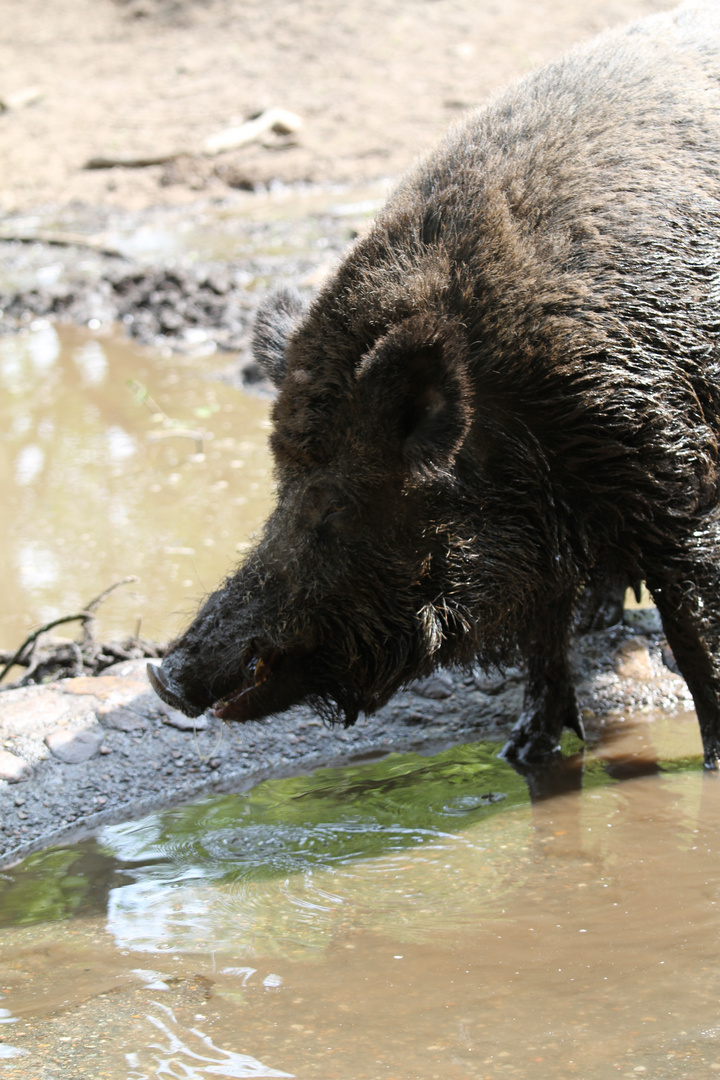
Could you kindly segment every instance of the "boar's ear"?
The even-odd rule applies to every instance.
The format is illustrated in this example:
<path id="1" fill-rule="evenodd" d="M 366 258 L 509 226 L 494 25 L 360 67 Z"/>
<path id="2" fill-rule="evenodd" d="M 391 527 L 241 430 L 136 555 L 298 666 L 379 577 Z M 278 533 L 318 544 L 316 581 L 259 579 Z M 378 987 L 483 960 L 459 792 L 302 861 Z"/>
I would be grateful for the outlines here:
<path id="1" fill-rule="evenodd" d="M 472 420 L 472 399 L 471 382 L 462 350 L 453 338 L 426 340 L 421 345 L 402 333 L 388 335 L 363 362 L 358 374 L 370 399 L 367 403 L 372 413 L 380 419 L 384 433 L 400 445 L 401 454 L 411 469 L 424 473 L 442 471 L 450 468 L 470 428 Z"/>
<path id="2" fill-rule="evenodd" d="M 445 343 L 437 342 L 411 353 L 408 358 L 406 392 L 401 398 L 401 416 L 402 452 L 409 465 L 422 471 L 444 469 L 451 465 L 468 433 L 472 420 L 470 383 L 465 365 L 450 355 L 451 351 Z"/>
<path id="3" fill-rule="evenodd" d="M 297 325 L 304 310 L 304 304 L 299 294 L 292 290 L 282 290 L 272 295 L 263 302 L 257 311 L 252 342 L 253 355 L 262 372 L 279 388 L 285 377 L 287 364 L 286 351 L 287 343 Z"/>

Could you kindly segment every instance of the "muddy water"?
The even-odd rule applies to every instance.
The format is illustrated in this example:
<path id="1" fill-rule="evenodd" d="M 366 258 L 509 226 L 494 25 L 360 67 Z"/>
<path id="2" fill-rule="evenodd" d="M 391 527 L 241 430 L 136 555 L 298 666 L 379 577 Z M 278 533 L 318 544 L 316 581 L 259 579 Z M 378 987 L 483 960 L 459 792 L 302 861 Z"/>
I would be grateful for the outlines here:
<path id="1" fill-rule="evenodd" d="M 267 404 L 230 388 L 213 375 L 228 359 L 215 356 L 163 356 L 140 348 L 123 338 L 39 322 L 18 335 L 0 338 L 0 556 L 3 572 L 0 648 L 14 647 L 34 626 L 77 610 L 117 579 L 136 574 L 138 582 L 114 594 L 101 609 L 100 630 L 104 636 L 129 636 L 141 620 L 143 636 L 163 641 L 176 632 L 201 596 L 219 582 L 267 514 L 272 501 L 270 467 L 267 451 Z"/>
<path id="2" fill-rule="evenodd" d="M 2 930 L 0 1069 L 8 1077 L 194 1078 L 275 1076 L 414 1080 L 495 1078 L 711 1077 L 720 1071 L 719 855 L 720 786 L 699 768 L 699 741 L 693 715 L 671 717 L 645 715 L 619 724 L 585 767 L 583 787 L 532 806 L 517 777 L 485 747 L 456 748 L 434 758 L 399 757 L 346 772 L 325 771 L 103 830 L 91 846 L 54 850 L 8 872 L 1 908 L 5 916 L 34 922 Z"/>

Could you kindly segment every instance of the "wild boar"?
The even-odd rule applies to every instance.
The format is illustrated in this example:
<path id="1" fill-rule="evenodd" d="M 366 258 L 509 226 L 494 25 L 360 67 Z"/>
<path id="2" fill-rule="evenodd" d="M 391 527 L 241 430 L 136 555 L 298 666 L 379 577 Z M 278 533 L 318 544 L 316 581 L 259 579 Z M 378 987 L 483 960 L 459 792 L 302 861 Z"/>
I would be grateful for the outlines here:
<path id="1" fill-rule="evenodd" d="M 263 717 L 303 701 L 348 724 L 383 705 L 401 686 L 441 665 L 502 666 L 522 658 L 528 675 L 524 705 L 505 752 L 520 764 L 541 761 L 556 750 L 564 726 L 583 734 L 568 661 L 568 641 L 579 596 L 587 582 L 646 580 L 660 612 L 665 633 L 696 703 L 707 767 L 717 767 L 720 750 L 720 469 L 720 5 L 700 3 L 614 30 L 530 76 L 463 122 L 404 182 L 308 308 L 287 291 L 268 301 L 258 315 L 254 354 L 277 386 L 271 441 L 277 476 L 277 506 L 244 564 L 208 600 L 151 678 L 159 696 L 193 716 L 213 705 L 219 716 L 241 721 Z"/>

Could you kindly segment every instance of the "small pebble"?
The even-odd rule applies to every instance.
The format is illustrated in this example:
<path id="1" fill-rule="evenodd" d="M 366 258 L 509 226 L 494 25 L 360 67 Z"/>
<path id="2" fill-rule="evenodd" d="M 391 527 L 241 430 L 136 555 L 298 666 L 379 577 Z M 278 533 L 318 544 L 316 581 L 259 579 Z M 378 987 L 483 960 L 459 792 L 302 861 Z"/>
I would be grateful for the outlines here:
<path id="1" fill-rule="evenodd" d="M 417 694 L 423 697 L 436 700 L 442 700 L 451 696 L 453 689 L 453 682 L 452 677 L 446 672 L 440 671 L 429 677 L 424 679 L 413 680 L 408 686 L 408 689 Z"/>
<path id="2" fill-rule="evenodd" d="M 177 710 L 171 708 L 167 708 L 162 718 L 163 723 L 183 731 L 201 731 L 206 729 L 208 725 L 207 718 L 203 715 L 192 718 L 186 716 Z"/>

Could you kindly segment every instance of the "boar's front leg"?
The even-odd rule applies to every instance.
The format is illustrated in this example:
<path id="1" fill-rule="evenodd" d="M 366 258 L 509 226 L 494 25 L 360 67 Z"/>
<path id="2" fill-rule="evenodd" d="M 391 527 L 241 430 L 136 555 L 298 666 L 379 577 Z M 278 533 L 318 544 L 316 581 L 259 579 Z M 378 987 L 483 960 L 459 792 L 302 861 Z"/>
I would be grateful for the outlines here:
<path id="1" fill-rule="evenodd" d="M 570 615 L 569 610 L 567 620 L 558 620 L 556 613 L 541 622 L 538 632 L 526 648 L 527 673 L 523 709 L 502 752 L 502 756 L 513 763 L 530 764 L 542 761 L 558 751 L 563 728 L 572 729 L 584 740 L 584 733 L 568 661 Z"/>
<path id="2" fill-rule="evenodd" d="M 673 559 L 671 572 L 665 568 L 658 574 L 647 573 L 647 583 L 660 613 L 666 637 L 681 673 L 693 697 L 702 737 L 705 768 L 717 769 L 720 762 L 720 670 L 717 659 L 720 655 L 720 576 L 716 563 L 698 562 L 682 567 L 681 559 Z"/>

